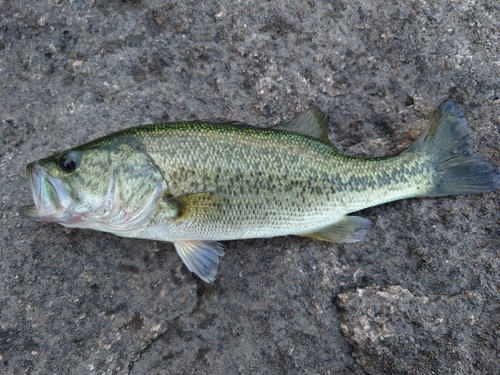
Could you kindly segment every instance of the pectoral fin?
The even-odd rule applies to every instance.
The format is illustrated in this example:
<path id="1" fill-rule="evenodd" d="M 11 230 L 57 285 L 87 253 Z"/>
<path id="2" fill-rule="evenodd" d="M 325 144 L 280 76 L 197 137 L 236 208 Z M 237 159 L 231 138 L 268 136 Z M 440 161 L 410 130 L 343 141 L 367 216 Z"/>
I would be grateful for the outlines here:
<path id="1" fill-rule="evenodd" d="M 196 217 L 201 218 L 208 218 L 213 217 L 222 206 L 226 199 L 220 194 L 209 192 L 202 192 L 200 193 L 194 193 L 182 195 L 175 197 L 169 197 L 164 199 L 164 204 L 168 213 L 171 218 L 192 218 Z"/>
<path id="2" fill-rule="evenodd" d="M 189 241 L 179 241 L 173 242 L 177 252 L 189 270 L 195 273 L 204 281 L 208 283 L 214 281 L 217 273 L 219 261 L 219 256 L 223 256 L 224 252 L 221 244 L 214 241 L 200 241 L 193 240 Z"/>
<path id="3" fill-rule="evenodd" d="M 349 243 L 361 241 L 371 227 L 372 223 L 370 220 L 362 217 L 354 216 L 345 216 L 344 218 L 337 222 L 320 230 L 321 231 L 303 235 L 302 236 L 330 242 L 341 243 Z"/>

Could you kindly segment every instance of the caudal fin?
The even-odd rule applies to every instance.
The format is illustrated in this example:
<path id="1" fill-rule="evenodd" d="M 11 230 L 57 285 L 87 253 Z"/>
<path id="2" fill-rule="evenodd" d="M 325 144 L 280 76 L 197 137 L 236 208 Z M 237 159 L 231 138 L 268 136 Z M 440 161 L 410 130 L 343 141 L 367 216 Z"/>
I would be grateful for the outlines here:
<path id="1" fill-rule="evenodd" d="M 434 157 L 437 174 L 435 182 L 426 195 L 432 197 L 465 194 L 474 194 L 490 192 L 500 188 L 500 174 L 494 170 L 492 165 L 483 160 L 480 156 L 473 153 L 471 131 L 462 111 L 454 101 L 447 101 L 440 108 L 425 130 L 406 152 L 421 152 Z"/>

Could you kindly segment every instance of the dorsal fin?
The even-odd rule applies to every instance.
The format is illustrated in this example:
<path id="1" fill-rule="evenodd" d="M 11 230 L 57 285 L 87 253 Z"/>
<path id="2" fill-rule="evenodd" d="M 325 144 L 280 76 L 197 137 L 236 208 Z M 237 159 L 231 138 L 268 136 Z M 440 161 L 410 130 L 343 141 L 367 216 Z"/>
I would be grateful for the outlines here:
<path id="1" fill-rule="evenodd" d="M 328 128 L 327 117 L 318 106 L 313 106 L 292 120 L 278 127 L 279 129 L 304 135 L 311 137 L 331 146 L 328 136 L 327 130 Z"/>

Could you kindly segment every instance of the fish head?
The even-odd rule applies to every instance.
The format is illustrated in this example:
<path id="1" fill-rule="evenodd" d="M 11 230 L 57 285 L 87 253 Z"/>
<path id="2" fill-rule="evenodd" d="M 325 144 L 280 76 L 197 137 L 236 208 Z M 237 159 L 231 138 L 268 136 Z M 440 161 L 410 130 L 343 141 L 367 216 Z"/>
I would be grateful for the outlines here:
<path id="1" fill-rule="evenodd" d="M 116 140 L 85 145 L 58 153 L 27 165 L 26 169 L 34 202 L 33 206 L 20 208 L 20 214 L 38 221 L 55 222 L 68 227 L 88 228 L 126 235 L 149 221 L 161 198 L 166 187 L 162 174 L 148 154 L 140 146 L 128 140 Z"/>

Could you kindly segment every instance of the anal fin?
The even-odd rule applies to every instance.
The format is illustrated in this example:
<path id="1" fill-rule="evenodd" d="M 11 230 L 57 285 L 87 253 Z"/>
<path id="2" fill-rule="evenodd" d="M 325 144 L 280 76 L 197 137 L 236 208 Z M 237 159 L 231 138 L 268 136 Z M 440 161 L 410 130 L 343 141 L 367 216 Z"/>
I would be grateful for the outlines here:
<path id="1" fill-rule="evenodd" d="M 177 252 L 189 270 L 195 273 L 204 281 L 208 283 L 213 282 L 217 274 L 219 261 L 219 257 L 224 255 L 223 247 L 220 243 L 213 241 L 186 240 L 173 242 Z"/>
<path id="2" fill-rule="evenodd" d="M 365 236 L 373 223 L 368 219 L 357 216 L 344 216 L 341 220 L 331 225 L 321 229 L 317 232 L 306 234 L 300 236 L 308 237 L 319 240 L 337 243 L 349 243 L 361 241 Z"/>

